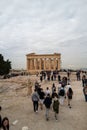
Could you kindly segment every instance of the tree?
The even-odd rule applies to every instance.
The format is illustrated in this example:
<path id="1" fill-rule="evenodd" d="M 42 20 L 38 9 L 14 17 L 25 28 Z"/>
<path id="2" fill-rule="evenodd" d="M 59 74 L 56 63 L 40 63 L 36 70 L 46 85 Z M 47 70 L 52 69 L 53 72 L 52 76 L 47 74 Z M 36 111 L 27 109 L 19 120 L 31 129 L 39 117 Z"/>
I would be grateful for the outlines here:
<path id="1" fill-rule="evenodd" d="M 0 75 L 3 75 L 8 74 L 11 68 L 11 63 L 7 58 L 7 61 L 5 61 L 3 56 L 2 55 L 1 53 L 0 55 Z"/>

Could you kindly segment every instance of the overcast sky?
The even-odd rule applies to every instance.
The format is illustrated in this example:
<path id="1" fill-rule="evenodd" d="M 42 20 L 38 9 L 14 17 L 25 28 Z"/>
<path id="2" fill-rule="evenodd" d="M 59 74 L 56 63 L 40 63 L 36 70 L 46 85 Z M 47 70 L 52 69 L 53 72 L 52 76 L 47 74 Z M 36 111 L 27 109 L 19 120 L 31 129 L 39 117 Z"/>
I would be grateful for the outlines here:
<path id="1" fill-rule="evenodd" d="M 12 68 L 17 69 L 26 69 L 26 54 L 34 52 L 38 54 L 44 54 L 61 53 L 62 68 L 87 68 L 87 0 L 0 0 L 0 53 L 4 56 L 5 60 L 9 59 L 10 60 L 12 64 Z"/>

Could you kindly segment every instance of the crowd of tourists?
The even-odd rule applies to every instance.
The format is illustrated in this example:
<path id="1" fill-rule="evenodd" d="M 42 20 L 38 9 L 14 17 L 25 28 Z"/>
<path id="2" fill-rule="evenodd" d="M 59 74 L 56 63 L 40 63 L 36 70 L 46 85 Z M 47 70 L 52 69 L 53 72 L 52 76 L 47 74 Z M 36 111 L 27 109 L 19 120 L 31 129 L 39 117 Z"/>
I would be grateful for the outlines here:
<path id="1" fill-rule="evenodd" d="M 39 109 L 43 110 L 45 107 L 45 117 L 48 122 L 50 115 L 49 111 L 52 110 L 54 113 L 55 120 L 58 120 L 58 117 L 60 105 L 63 106 L 66 99 L 67 103 L 68 106 L 70 110 L 71 108 L 72 110 L 72 105 L 71 105 L 74 92 L 73 93 L 72 87 L 70 83 L 70 78 L 71 72 L 67 72 L 67 76 L 61 77 L 62 76 L 58 73 L 52 72 L 54 73 L 47 72 L 49 73 L 41 73 L 40 76 L 40 83 L 37 81 L 35 82 L 34 91 L 32 94 L 31 99 L 32 97 L 33 107 L 33 111 L 37 114 Z M 85 98 L 86 103 L 87 101 L 87 75 L 85 74 L 82 75 L 82 78 L 81 76 L 81 72 L 79 71 L 77 72 L 76 73 L 77 81 L 82 80 L 83 93 Z M 2 118 L 1 114 L 0 114 L 0 130 L 9 130 L 9 121 L 8 117 L 6 117 Z M 49 81 L 53 81 L 52 84 L 51 88 L 48 87 L 45 89 L 42 88 L 41 83 L 44 81 L 42 80 L 47 81 L 45 80 Z M 57 83 L 59 84 L 55 85 L 55 83 L 56 79 L 58 81 Z M 1 113 L 2 107 L 0 105 L 0 113 Z"/>
<path id="2" fill-rule="evenodd" d="M 45 106 L 46 112 L 45 111 L 46 120 L 49 120 L 49 112 L 50 108 L 53 108 L 54 114 L 55 112 L 54 116 L 55 114 L 55 118 L 57 121 L 59 110 L 59 105 L 64 105 L 64 101 L 67 99 L 68 104 L 66 104 L 70 107 L 68 108 L 71 108 L 71 102 L 73 94 L 73 91 L 71 86 L 67 79 L 67 77 L 63 77 L 61 81 L 61 77 L 60 79 L 59 77 L 58 86 L 55 85 L 55 83 L 53 83 L 51 89 L 48 87 L 47 86 L 46 90 L 43 90 L 42 86 L 36 81 L 35 83 L 35 87 L 34 91 L 32 95 L 32 99 L 34 112 L 38 113 L 36 112 L 38 112 L 38 108 L 39 106 L 42 111 L 43 109 L 43 105 Z"/>
<path id="3" fill-rule="evenodd" d="M 65 100 L 67 100 L 67 104 L 70 109 L 72 108 L 71 103 L 73 96 L 73 92 L 72 87 L 70 83 L 70 78 L 71 72 L 68 71 L 67 74 L 67 76 L 61 77 L 62 76 L 58 73 L 47 73 L 49 74 L 44 73 L 40 74 L 40 82 L 43 82 L 43 80 L 53 81 L 58 80 L 58 84 L 56 87 L 55 83 L 52 84 L 52 88 L 51 90 L 48 86 L 46 89 L 47 90 L 43 90 L 42 86 L 37 82 L 35 84 L 35 88 L 33 93 L 32 96 L 33 106 L 34 110 L 37 114 L 38 110 L 39 105 L 41 110 L 42 110 L 44 105 L 46 109 L 45 116 L 46 116 L 46 120 L 49 120 L 49 111 L 52 107 L 55 114 L 54 113 L 56 121 L 58 117 L 57 118 L 59 111 L 59 105 L 64 105 Z M 81 78 L 81 72 L 79 71 L 76 72 L 77 81 L 83 80 L 82 81 L 83 91 L 85 98 L 86 103 L 87 101 L 87 81 L 86 74 L 83 74 Z"/>

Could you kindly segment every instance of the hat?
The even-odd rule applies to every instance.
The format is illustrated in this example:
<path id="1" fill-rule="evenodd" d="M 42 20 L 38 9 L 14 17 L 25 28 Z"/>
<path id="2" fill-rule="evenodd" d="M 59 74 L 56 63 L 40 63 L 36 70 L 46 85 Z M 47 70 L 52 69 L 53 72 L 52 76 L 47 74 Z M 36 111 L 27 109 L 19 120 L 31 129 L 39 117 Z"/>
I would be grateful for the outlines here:
<path id="1" fill-rule="evenodd" d="M 26 126 L 22 127 L 22 130 L 28 130 L 30 129 Z"/>

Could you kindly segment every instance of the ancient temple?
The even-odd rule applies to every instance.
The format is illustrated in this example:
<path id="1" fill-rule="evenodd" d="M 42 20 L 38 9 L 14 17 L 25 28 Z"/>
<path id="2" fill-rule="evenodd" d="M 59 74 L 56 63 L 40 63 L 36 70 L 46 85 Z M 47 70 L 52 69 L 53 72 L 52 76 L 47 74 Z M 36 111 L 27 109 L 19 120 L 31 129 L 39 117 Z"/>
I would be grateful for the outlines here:
<path id="1" fill-rule="evenodd" d="M 39 54 L 31 53 L 26 55 L 27 63 L 27 72 L 32 73 L 32 74 L 35 73 L 43 71 L 49 71 L 60 70 L 61 66 L 61 54 L 60 53 L 48 54 Z"/>

